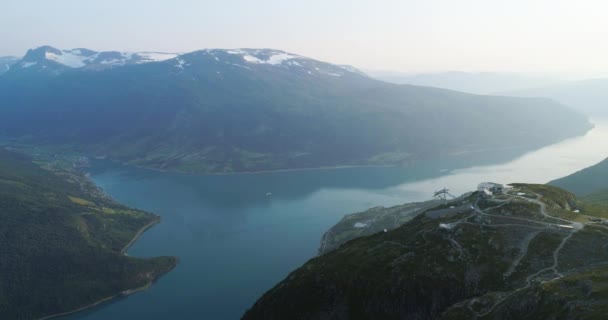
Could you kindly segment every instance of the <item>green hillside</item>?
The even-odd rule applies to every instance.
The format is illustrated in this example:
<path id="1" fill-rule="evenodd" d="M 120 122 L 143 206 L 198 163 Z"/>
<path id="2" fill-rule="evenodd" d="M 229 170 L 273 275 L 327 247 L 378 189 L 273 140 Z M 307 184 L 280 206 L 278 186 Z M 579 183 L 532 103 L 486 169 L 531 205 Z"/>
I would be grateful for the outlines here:
<path id="1" fill-rule="evenodd" d="M 582 170 L 566 177 L 555 180 L 549 183 L 550 184 L 566 189 L 576 194 L 592 206 L 608 206 L 608 159 L 607 159 L 597 164 Z"/>
<path id="2" fill-rule="evenodd" d="M 549 184 L 563 188 L 572 192 L 580 196 L 589 196 L 594 193 L 603 192 L 608 193 L 608 159 L 607 159 L 593 166 L 584 169 L 570 175 L 550 182 Z"/>
<path id="3" fill-rule="evenodd" d="M 452 203 L 422 210 L 419 215 L 397 228 L 352 240 L 307 262 L 260 298 L 242 319 L 603 319 L 608 309 L 608 250 L 602 249 L 608 241 L 608 208 L 596 206 L 587 212 L 588 205 L 570 193 L 551 186 L 516 184 L 506 194 L 483 198 L 476 193 Z"/>
<path id="4" fill-rule="evenodd" d="M 176 266 L 176 259 L 172 257 L 141 259 L 123 255 L 123 251 L 139 231 L 159 221 L 160 217 L 120 205 L 108 198 L 83 176 L 77 173 L 59 170 L 43 169 L 26 157 L 0 149 L 0 319 L 36 319 L 81 308 L 106 298 L 127 294 L 132 290 L 146 286 Z"/>

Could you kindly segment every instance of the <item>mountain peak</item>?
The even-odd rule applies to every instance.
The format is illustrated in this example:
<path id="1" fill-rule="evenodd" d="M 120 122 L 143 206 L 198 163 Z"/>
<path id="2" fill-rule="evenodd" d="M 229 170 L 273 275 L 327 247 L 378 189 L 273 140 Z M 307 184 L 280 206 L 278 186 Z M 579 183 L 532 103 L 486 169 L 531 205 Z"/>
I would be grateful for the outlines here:
<path id="1" fill-rule="evenodd" d="M 367 77 L 364 73 L 351 66 L 336 65 L 281 50 L 265 48 L 235 48 L 233 49 L 204 49 L 181 55 L 178 59 L 176 66 L 180 69 L 191 64 L 203 61 L 207 61 L 217 66 L 234 67 L 238 68 L 242 70 L 255 71 L 283 70 L 310 76 L 321 76 L 340 77 L 354 74 Z"/>

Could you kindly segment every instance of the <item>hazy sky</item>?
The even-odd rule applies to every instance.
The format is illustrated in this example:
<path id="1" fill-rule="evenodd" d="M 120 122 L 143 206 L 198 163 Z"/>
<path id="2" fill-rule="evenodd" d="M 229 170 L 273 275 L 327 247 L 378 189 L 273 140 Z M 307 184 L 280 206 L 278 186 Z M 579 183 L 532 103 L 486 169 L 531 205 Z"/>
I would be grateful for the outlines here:
<path id="1" fill-rule="evenodd" d="M 109 50 L 185 52 L 203 48 L 267 47 L 280 49 L 331 62 L 353 65 L 363 69 L 392 70 L 411 72 L 452 70 L 479 71 L 556 72 L 608 72 L 608 1 L 562 0 L 419 0 L 310 0 L 300 1 L 278 0 L 166 0 L 2 0 L 0 4 L 0 55 L 23 55 L 28 48 L 47 44 L 62 48 L 86 47 L 97 50 Z"/>

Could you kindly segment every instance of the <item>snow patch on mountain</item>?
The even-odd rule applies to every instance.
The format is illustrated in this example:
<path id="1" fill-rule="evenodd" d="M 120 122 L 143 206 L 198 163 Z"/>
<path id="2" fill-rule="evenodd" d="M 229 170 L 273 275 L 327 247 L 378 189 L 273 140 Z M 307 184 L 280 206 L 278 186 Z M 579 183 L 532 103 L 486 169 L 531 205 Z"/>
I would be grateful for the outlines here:
<path id="1" fill-rule="evenodd" d="M 266 63 L 274 65 L 282 64 L 283 61 L 288 61 L 286 60 L 295 59 L 299 57 L 297 56 L 285 53 L 280 53 L 270 56 L 266 62 Z"/>
<path id="2" fill-rule="evenodd" d="M 305 72 L 310 75 L 315 74 L 334 77 L 341 77 L 348 73 L 356 73 L 360 74 L 360 71 L 350 66 L 342 66 L 325 63 L 301 56 L 277 50 L 269 49 L 230 49 L 226 50 L 206 50 L 205 53 L 214 55 L 215 53 L 222 52 L 222 53 L 241 57 L 247 64 L 255 64 L 260 65 L 265 64 L 280 67 L 296 68 L 301 72 Z M 236 65 L 238 64 L 226 62 L 226 63 Z M 242 64 L 238 66 L 244 67 Z"/>
<path id="3" fill-rule="evenodd" d="M 105 59 L 98 62 L 101 64 L 106 65 L 124 65 L 125 60 L 123 59 Z"/>
<path id="4" fill-rule="evenodd" d="M 253 56 L 249 55 L 244 55 L 243 57 L 247 62 L 256 63 L 263 63 L 265 62 Z"/>
<path id="5" fill-rule="evenodd" d="M 73 50 L 77 52 L 69 51 L 62 51 L 58 54 L 53 52 L 45 52 L 45 56 L 47 60 L 55 61 L 56 62 L 67 66 L 73 68 L 79 68 L 83 67 L 87 65 L 86 60 L 89 57 L 82 56 L 80 50 Z"/>
<path id="6" fill-rule="evenodd" d="M 180 58 L 177 58 L 176 61 L 175 67 L 179 69 L 184 70 L 184 66 L 188 66 L 189 64 L 186 63 L 186 61 Z"/>
<path id="7" fill-rule="evenodd" d="M 21 65 L 22 68 L 28 68 L 33 66 L 37 64 L 37 62 L 23 62 Z"/>
<path id="8" fill-rule="evenodd" d="M 86 49 L 61 50 L 47 46 L 43 46 L 29 51 L 19 65 L 21 68 L 34 66 L 33 61 L 40 65 L 45 66 L 47 62 L 53 62 L 63 66 L 76 69 L 79 68 L 98 70 L 119 66 L 134 64 L 140 64 L 163 61 L 173 59 L 180 55 L 176 53 L 146 52 L 126 52 L 110 51 L 98 52 Z"/>
<path id="9" fill-rule="evenodd" d="M 349 72 L 355 73 L 359 73 L 360 71 L 357 69 L 351 66 L 347 65 L 340 65 L 337 67 L 339 67 Z"/>
<path id="10" fill-rule="evenodd" d="M 148 52 L 139 52 L 141 53 L 136 53 L 134 54 L 142 59 L 138 61 L 138 63 L 157 62 L 173 59 L 179 56 L 179 54 L 173 53 Z"/>
<path id="11" fill-rule="evenodd" d="M 301 58 L 300 56 L 280 51 L 275 50 L 261 49 L 233 49 L 229 50 L 226 50 L 226 53 L 233 55 L 241 55 L 245 61 L 249 63 L 264 64 L 277 65 L 281 65 L 284 61 Z"/>

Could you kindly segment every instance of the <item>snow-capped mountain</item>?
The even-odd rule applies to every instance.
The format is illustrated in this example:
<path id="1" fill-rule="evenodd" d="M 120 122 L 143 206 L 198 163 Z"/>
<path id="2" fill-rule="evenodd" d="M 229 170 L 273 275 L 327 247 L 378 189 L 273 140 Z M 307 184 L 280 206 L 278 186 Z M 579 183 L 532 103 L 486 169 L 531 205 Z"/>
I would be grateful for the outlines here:
<path id="1" fill-rule="evenodd" d="M 88 153 L 152 168 L 205 172 L 235 172 L 350 165 L 411 163 L 412 159 L 482 150 L 506 148 L 521 148 L 554 142 L 583 132 L 590 127 L 585 117 L 549 100 L 480 96 L 424 87 L 391 84 L 367 77 L 354 68 L 324 62 L 279 50 L 265 49 L 210 49 L 181 54 L 100 52 L 84 49 L 61 50 L 42 46 L 31 51 L 0 78 L 0 135 L 37 141 L 44 144 L 69 145 Z M 493 128 L 493 135 L 480 135 L 489 125 Z"/>
<path id="2" fill-rule="evenodd" d="M 47 71 L 55 74 L 74 69 L 91 70 L 95 71 L 125 66 L 161 62 L 173 64 L 177 70 L 184 70 L 190 66 L 205 62 L 208 67 L 218 67 L 239 68 L 251 70 L 267 67 L 286 69 L 310 75 L 319 75 L 335 77 L 340 77 L 347 73 L 363 75 L 362 72 L 351 66 L 334 65 L 283 51 L 270 49 L 206 49 L 183 54 L 155 52 L 134 52 L 104 51 L 100 52 L 82 48 L 63 50 L 47 46 L 43 46 L 28 51 L 24 57 L 15 64 L 14 70 L 26 70 Z"/>
<path id="3" fill-rule="evenodd" d="M 18 69 L 29 69 L 59 71 L 64 68 L 75 69 L 99 70 L 128 65 L 162 61 L 175 58 L 179 55 L 175 53 L 143 52 L 129 52 L 109 51 L 99 52 L 82 48 L 67 50 L 62 50 L 47 46 L 42 46 L 28 51 L 24 57 L 14 66 Z"/>
<path id="4" fill-rule="evenodd" d="M 352 74 L 365 75 L 354 67 L 335 65 L 279 50 L 271 49 L 206 49 L 178 56 L 176 59 L 176 67 L 181 68 L 205 61 L 216 67 L 235 67 L 250 71 L 259 70 L 277 70 L 275 69 L 287 70 L 312 76 L 320 76 L 340 77 L 346 74 Z"/>

